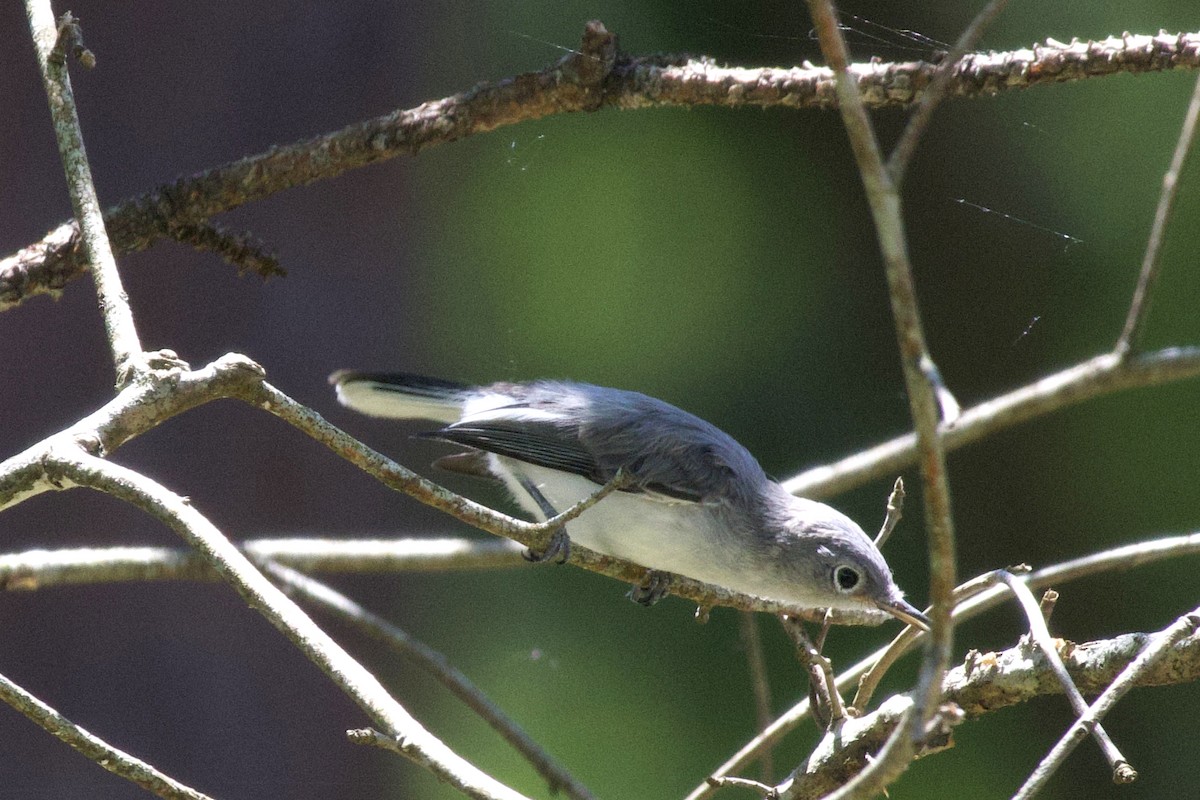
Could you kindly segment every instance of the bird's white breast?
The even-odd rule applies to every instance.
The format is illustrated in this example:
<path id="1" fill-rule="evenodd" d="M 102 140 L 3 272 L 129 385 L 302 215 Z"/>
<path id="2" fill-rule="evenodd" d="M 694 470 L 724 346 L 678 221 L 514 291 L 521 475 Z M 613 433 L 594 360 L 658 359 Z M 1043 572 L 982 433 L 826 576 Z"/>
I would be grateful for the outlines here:
<path id="1" fill-rule="evenodd" d="M 729 583 L 727 559 L 721 553 L 721 532 L 717 530 L 712 511 L 699 503 L 666 500 L 642 493 L 613 492 L 567 524 L 566 528 L 572 542 L 602 553 L 627 560 L 654 569 L 685 575 L 696 579 L 739 588 Z M 543 521 L 546 515 L 520 484 L 514 473 L 520 472 L 540 490 L 547 501 L 560 512 L 595 493 L 601 487 L 584 477 L 490 455 L 489 460 L 493 472 L 503 479 L 510 491 L 526 511 Z"/>

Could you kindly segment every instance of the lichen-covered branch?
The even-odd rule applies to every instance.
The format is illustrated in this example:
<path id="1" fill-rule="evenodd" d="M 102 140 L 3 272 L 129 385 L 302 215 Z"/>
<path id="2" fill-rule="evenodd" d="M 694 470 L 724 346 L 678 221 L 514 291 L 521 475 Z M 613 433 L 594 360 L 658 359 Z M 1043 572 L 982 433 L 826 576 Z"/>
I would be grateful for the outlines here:
<path id="1" fill-rule="evenodd" d="M 972 650 L 964 663 L 949 670 L 943 684 L 943 699 L 958 706 L 969 719 L 1045 695 L 1062 694 L 1062 686 L 1047 659 L 1034 644 L 1023 644 L 1002 651 L 982 654 Z M 880 708 L 844 726 L 836 748 L 817 749 L 796 778 L 792 796 L 800 800 L 820 797 L 842 785 L 847 779 L 865 767 L 869 759 L 893 731 L 912 702 L 903 694 L 887 700 Z M 1131 633 L 1104 640 L 1081 643 L 1062 642 L 1059 652 L 1073 682 L 1084 694 L 1095 695 L 1104 690 L 1160 633 Z M 1138 675 L 1136 686 L 1154 686 L 1180 684 L 1200 680 L 1200 636 L 1193 635 L 1175 641 L 1153 668 Z"/>
<path id="2" fill-rule="evenodd" d="M 14 708 L 53 735 L 99 765 L 160 797 L 172 800 L 211 800 L 208 796 L 177 781 L 144 762 L 120 750 L 69 720 L 59 712 L 0 674 L 0 699 Z"/>
<path id="3" fill-rule="evenodd" d="M 82 49 L 78 24 L 68 10 L 57 23 L 49 0 L 27 0 L 27 13 L 38 62 L 42 75 L 77 227 L 82 232 L 79 243 L 84 262 L 91 270 L 101 311 L 115 364 L 118 386 L 123 385 L 132 375 L 131 369 L 142 356 L 142 350 L 128 298 L 125 294 L 109 240 L 85 150 L 81 128 L 77 113 L 63 45 L 70 39 L 76 40 L 75 49 Z"/>
<path id="4" fill-rule="evenodd" d="M 1189 534 L 1133 543 L 1034 570 L 1027 579 L 1030 588 L 1044 588 L 1051 585 L 1059 586 L 1074 580 L 1102 573 L 1128 570 L 1154 563 L 1160 560 L 1200 554 L 1200 531 Z M 714 792 L 712 782 L 735 774 L 754 762 L 761 754 L 779 743 L 785 735 L 803 722 L 810 714 L 808 699 L 804 699 L 794 705 L 711 773 L 707 780 L 695 788 L 684 800 L 704 800 Z M 954 617 L 957 623 L 974 618 L 1002 603 L 1009 592 L 1004 586 L 993 586 L 955 605 Z M 858 681 L 893 647 L 890 643 L 841 671 L 837 680 L 838 688 L 844 690 Z M 910 637 L 907 631 L 903 635 L 913 645 L 926 635 L 919 631 Z M 1088 683 L 1075 682 L 1086 693 L 1093 693 Z M 1012 702 L 1023 702 L 1027 697 L 1016 698 Z"/>
<path id="5" fill-rule="evenodd" d="M 282 146 L 189 176 L 120 203 L 104 213 L 114 250 L 121 252 L 142 250 L 163 238 L 177 238 L 215 215 L 290 188 L 333 177 L 348 171 L 517 123 L 553 115 L 606 108 L 635 109 L 665 106 L 770 107 L 832 109 L 837 103 L 831 70 L 810 65 L 788 68 L 721 66 L 709 58 L 680 55 L 629 56 L 616 50 L 614 38 L 597 23 L 590 23 L 578 51 L 542 70 L 476 86 L 457 94 L 354 124 L 335 132 Z M 1200 32 L 1188 33 L 1110 37 L 1097 41 L 1062 43 L 1051 40 L 1022 50 L 967 54 L 947 79 L 947 97 L 971 98 L 1037 86 L 1118 74 L 1200 68 Z M 50 231 L 42 240 L 0 260 L 0 311 L 35 295 L 57 293 L 83 271 L 76 225 L 66 222 Z M 938 65 L 914 61 L 856 63 L 849 67 L 867 108 L 900 107 L 915 103 L 937 73 Z"/>

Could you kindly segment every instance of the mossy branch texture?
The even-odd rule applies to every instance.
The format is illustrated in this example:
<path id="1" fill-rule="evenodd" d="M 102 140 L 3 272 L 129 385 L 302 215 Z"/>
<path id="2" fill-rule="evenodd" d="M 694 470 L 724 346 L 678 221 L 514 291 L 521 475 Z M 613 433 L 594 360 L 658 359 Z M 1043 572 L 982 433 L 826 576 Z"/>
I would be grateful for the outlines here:
<path id="1" fill-rule="evenodd" d="M 661 54 L 634 56 L 619 52 L 615 38 L 599 23 L 590 23 L 577 52 L 542 70 L 481 84 L 456 94 L 359 122 L 334 132 L 285 145 L 174 181 L 110 207 L 104 215 L 115 252 L 142 251 L 161 239 L 177 238 L 196 245 L 195 231 L 213 216 L 288 189 L 331 178 L 352 170 L 514 124 L 551 115 L 612 108 L 631 110 L 668 106 L 745 108 L 836 109 L 834 74 L 826 67 L 807 64 L 792 68 L 720 66 L 711 58 Z M 1018 50 L 968 54 L 946 78 L 946 96 L 965 99 L 1053 84 L 1116 75 L 1200 68 L 1200 32 L 1162 34 L 1113 36 L 1094 41 L 1046 42 Z M 55 295 L 85 270 L 75 222 L 55 226 L 44 238 L 0 260 L 0 311 L 42 294 Z M 906 107 L 918 102 L 938 72 L 939 65 L 922 61 L 871 62 L 849 66 L 867 108 Z M 256 255 L 236 266 L 272 275 L 277 268 L 273 260 Z"/>

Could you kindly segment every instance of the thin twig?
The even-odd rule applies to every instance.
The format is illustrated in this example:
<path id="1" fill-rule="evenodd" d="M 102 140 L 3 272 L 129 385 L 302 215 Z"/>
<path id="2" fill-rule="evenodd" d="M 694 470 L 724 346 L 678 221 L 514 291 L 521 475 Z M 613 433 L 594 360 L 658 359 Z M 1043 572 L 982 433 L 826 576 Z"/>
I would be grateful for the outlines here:
<path id="1" fill-rule="evenodd" d="M 271 560 L 305 572 L 350 572 L 361 574 L 376 572 L 435 571 L 486 569 L 524 566 L 528 563 L 521 557 L 524 547 L 508 539 L 422 538 L 366 539 L 295 538 L 259 539 L 240 542 L 236 546 L 255 561 Z M 9 590 L 33 590 L 62 585 L 170 580 L 219 580 L 219 576 L 197 552 L 185 548 L 135 547 L 79 548 L 52 550 L 38 549 L 0 555 L 0 587 Z"/>
<path id="2" fill-rule="evenodd" d="M 547 782 L 552 794 L 560 790 L 576 800 L 593 800 L 591 792 L 530 737 L 526 732 L 443 655 L 382 617 L 369 611 L 342 593 L 293 569 L 267 561 L 261 563 L 265 572 L 283 586 L 285 590 L 332 614 L 409 659 L 429 673 L 501 735 L 513 748 L 522 755 Z"/>
<path id="3" fill-rule="evenodd" d="M 893 664 L 911 649 L 924 633 L 919 628 L 908 626 L 898 634 L 859 680 L 857 690 L 851 706 L 860 715 L 864 712 L 881 680 Z M 953 619 L 958 620 L 964 618 L 961 610 L 963 602 L 996 585 L 1006 571 L 996 570 L 976 577 L 956 587 L 953 597 L 954 606 Z"/>
<path id="4" fill-rule="evenodd" d="M 392 698 L 378 680 L 331 639 L 299 607 L 268 580 L 216 528 L 186 500 L 136 472 L 102 459 L 61 448 L 47 455 L 46 466 L 53 479 L 72 485 L 95 489 L 132 504 L 168 525 L 203 554 L 255 610 L 262 614 L 355 701 L 370 718 L 397 739 L 405 755 L 467 795 L 484 800 L 524 800 L 523 796 L 460 757 L 433 735 Z"/>
<path id="5" fill-rule="evenodd" d="M 178 414 L 212 400 L 233 396 L 235 390 L 262 383 L 263 368 L 244 356 L 228 354 L 199 369 L 188 369 L 167 350 L 156 354 L 148 354 L 147 362 L 163 356 L 163 369 L 144 374 L 145 379 L 133 382 L 97 410 L 66 428 L 0 463 L 0 509 L 8 508 L 40 493 L 61 488 L 46 480 L 43 459 L 53 447 L 81 448 L 95 455 L 108 455 L 133 438 Z"/>
<path id="6" fill-rule="evenodd" d="M 940 436 L 948 451 L 980 440 L 998 431 L 1081 402 L 1130 388 L 1154 386 L 1200 376 L 1200 347 L 1172 347 L 1123 359 L 1111 353 L 1099 355 L 1056 373 L 1040 378 L 1025 386 L 983 402 L 963 412 L 953 427 L 941 429 Z M 842 493 L 870 481 L 893 475 L 918 462 L 916 435 L 910 432 L 830 464 L 815 467 L 784 481 L 785 488 L 794 494 L 819 499 Z"/>
<path id="7" fill-rule="evenodd" d="M 121 252 L 143 249 L 170 235 L 173 226 L 200 221 L 273 194 L 395 157 L 412 156 L 426 148 L 548 115 L 593 110 L 597 94 L 571 82 L 572 73 L 555 64 L 545 69 L 478 86 L 455 95 L 365 121 L 307 140 L 274 147 L 266 152 L 208 170 L 119 203 L 105 214 L 115 248 Z M 833 108 L 837 104 L 831 72 L 823 67 L 774 68 L 720 67 L 712 59 L 679 55 L 619 56 L 602 85 L 601 106 L 634 109 L 667 106 Z M 1200 67 L 1200 32 L 1171 34 L 1115 36 L 1088 42 L 1046 42 L 1031 49 L 969 55 L 956 65 L 947 94 L 954 98 L 983 97 L 1033 86 L 1111 75 Z M 0 260 L 0 310 L 16 306 L 33 295 L 58 293 L 85 268 L 75 251 L 77 230 L 70 222 L 56 227 L 38 242 Z M 923 62 L 872 62 L 851 67 L 865 102 L 874 108 L 910 106 L 932 81 L 940 66 Z"/>
<path id="8" fill-rule="evenodd" d="M 81 233 L 81 243 L 86 263 L 90 266 L 115 366 L 118 387 L 123 386 L 132 376 L 131 370 L 143 352 L 127 296 L 124 291 L 109 240 L 87 157 L 70 81 L 66 58 L 56 51 L 60 32 L 49 0 L 27 0 L 26 9 L 47 96 L 74 213 Z M 77 23 L 66 13 L 63 26 L 73 36 L 78 36 Z"/>
<path id="9" fill-rule="evenodd" d="M 777 800 L 779 796 L 778 788 L 763 782 L 743 778 L 726 776 L 722 778 L 710 778 L 710 785 L 715 789 L 723 788 L 727 786 L 745 788 L 757 793 L 765 800 Z"/>
<path id="10" fill-rule="evenodd" d="M 1009 0 L 991 0 L 976 16 L 959 37 L 949 52 L 941 61 L 928 86 L 922 91 L 920 98 L 887 162 L 887 170 L 896 186 L 902 185 L 908 164 L 919 140 L 932 117 L 933 112 L 944 98 L 961 61 L 967 53 L 975 47 L 984 31 L 1007 4 Z"/>
<path id="11" fill-rule="evenodd" d="M 201 252 L 213 252 L 238 269 L 238 275 L 251 272 L 265 278 L 287 275 L 276 255 L 268 251 L 268 246 L 249 233 L 229 233 L 216 223 L 202 222 L 174 226 L 169 233 L 178 242 L 188 245 Z"/>
<path id="12" fill-rule="evenodd" d="M 837 686 L 830 659 L 822 655 L 819 648 L 812 642 L 800 621 L 781 615 L 780 620 L 786 633 L 792 641 L 797 659 L 805 669 L 810 687 L 810 698 L 815 698 L 817 702 L 814 712 L 822 729 L 828 729 L 842 721 L 846 717 L 844 704 Z"/>
<path id="13" fill-rule="evenodd" d="M 742 646 L 746 656 L 754 696 L 757 730 L 761 731 L 767 727 L 773 719 L 771 690 L 757 615 L 747 612 L 739 612 L 739 630 Z M 766 783 L 773 781 L 774 769 L 772 752 L 768 749 L 760 758 L 761 778 Z"/>
<path id="14" fill-rule="evenodd" d="M 1043 620 L 1048 627 L 1055 607 L 1059 598 L 1059 593 L 1052 589 L 1048 589 L 1043 594 L 1039 601 L 1039 610 Z"/>
<path id="15" fill-rule="evenodd" d="M 21 575 L 28 571 L 22 584 L 9 587 L 34 589 L 54 585 L 53 576 L 64 569 L 79 583 L 109 581 L 112 570 L 140 569 L 142 548 L 111 548 L 91 550 L 34 551 L 0 556 L 0 565 L 12 565 Z M 1152 564 L 1160 560 L 1200 553 L 1200 532 L 1189 535 L 1168 537 L 1129 544 L 1040 569 L 1029 577 L 1030 586 L 1058 585 L 1104 572 L 1121 571 Z M 997 687 L 985 670 L 970 670 L 971 682 L 980 686 L 977 692 L 968 686 L 954 690 L 953 700 L 987 710 L 1020 702 L 1042 693 L 1043 682 L 1033 677 L 1020 679 L 1020 693 L 1011 685 L 999 691 L 1004 703 L 997 705 Z M 776 743 L 807 716 L 807 700 L 791 708 L 717 771 L 719 776 L 740 770 Z M 1100 691 L 1113 678 L 1103 676 L 1118 657 L 1108 652 L 1091 660 L 1083 657 L 1091 648 L 1087 644 L 1076 646 L 1071 657 L 1076 666 L 1076 682 L 1087 691 Z M 971 619 L 1003 602 L 1008 594 L 1005 588 L 994 587 L 971 599 L 956 600 L 955 620 Z M 1141 680 L 1151 685 L 1192 679 L 1183 667 L 1188 656 L 1180 653 L 1175 663 L 1151 677 L 1144 673 Z M 846 669 L 837 681 L 844 690 L 857 680 L 892 647 L 894 643 Z M 170 569 L 149 571 L 142 579 L 189 579 L 195 576 Z M 317 563 L 328 563 L 337 569 L 339 560 L 330 558 L 323 540 L 315 547 Z M 296 551 L 282 545 L 269 545 L 264 552 L 293 553 L 301 560 L 307 547 L 302 545 Z M 1133 633 L 1122 638 L 1139 643 L 1126 659 L 1130 661 L 1144 646 L 1144 635 Z M 701 785 L 690 797 L 706 797 L 710 790 Z M 396 560 L 397 568 L 408 568 L 408 558 L 402 555 Z M 918 640 L 919 631 L 906 631 L 910 641 Z M 1029 659 L 1016 653 L 1011 660 L 1025 662 Z M 368 565 L 375 549 L 368 546 Z M 979 705 L 984 696 L 989 704 L 985 709 Z M 386 562 L 393 557 L 385 551 L 382 556 Z M 965 589 L 979 578 L 959 588 Z M 1086 687 L 1080 680 L 1086 675 Z"/>
<path id="16" fill-rule="evenodd" d="M 822 800 L 863 800 L 874 797 L 883 791 L 901 775 L 911 760 L 914 748 L 913 740 L 906 730 L 906 724 L 914 711 L 910 706 L 896 724 L 885 743 L 868 765 L 849 780 L 825 796 Z M 790 792 L 784 796 L 790 798 L 794 794 Z"/>
<path id="17" fill-rule="evenodd" d="M 1183 616 L 1153 639 L 1077 720 L 1032 773 L 1012 800 L 1029 800 L 1040 790 L 1083 738 L 1091 725 L 1098 725 L 1101 718 L 1147 673 L 1163 660 L 1176 645 L 1194 634 L 1200 625 L 1200 607 Z M 1129 783 L 1137 775 L 1115 769 L 1114 782 Z"/>
<path id="18" fill-rule="evenodd" d="M 822 51 L 837 80 L 837 90 L 842 118 L 853 150 L 871 211 L 885 270 L 912 420 L 916 433 L 929 547 L 932 638 L 920 671 L 916 691 L 916 712 L 909 721 L 910 737 L 917 742 L 937 710 L 942 680 L 949 663 L 953 637 L 951 618 L 952 594 L 957 582 L 954 534 L 944 449 L 939 434 L 939 390 L 932 379 L 938 374 L 926 343 L 917 300 L 898 190 L 884 166 L 878 143 L 855 82 L 848 72 L 848 51 L 831 0 L 807 0 Z M 894 759 L 909 757 L 913 748 L 899 745 L 887 752 Z M 890 778 L 899 772 L 890 765 L 879 765 L 877 773 Z"/>
<path id="19" fill-rule="evenodd" d="M 1083 719 L 1088 714 L 1088 704 L 1071 678 L 1055 646 L 1037 602 L 1024 579 L 1003 571 L 1000 578 L 1013 592 L 1027 617 L 1030 627 L 1030 637 L 1043 652 L 1053 672 L 1079 719 Z M 1091 726 L 1091 731 L 1114 772 L 1118 771 L 1124 765 L 1128 766 L 1128 762 L 1097 720 Z"/>
<path id="20" fill-rule="evenodd" d="M 236 398 L 282 418 L 387 485 L 474 526 L 537 548 L 557 528 L 576 516 L 617 485 L 601 489 L 595 496 L 540 524 L 518 520 L 460 496 L 420 476 L 354 439 L 311 410 L 264 383 L 262 367 L 241 355 L 228 354 L 202 368 L 192 370 L 175 360 L 128 386 L 103 407 L 61 431 L 0 463 L 0 511 L 41 493 L 62 488 L 47 477 L 44 461 L 47 452 L 60 445 L 70 449 L 81 447 L 92 454 L 109 455 L 131 439 L 175 415 L 217 398 Z M 706 608 L 721 606 L 776 614 L 786 613 L 814 620 L 822 619 L 825 610 L 797 608 L 793 605 L 743 594 L 675 575 L 670 592 Z M 639 584 L 646 571 L 643 566 L 575 546 L 571 548 L 571 563 L 631 584 Z M 882 611 L 837 611 L 833 616 L 839 624 L 878 624 L 890 618 Z"/>
<path id="21" fill-rule="evenodd" d="M 1198 76 L 1170 165 L 1163 178 L 1162 188 L 1151 231 L 1149 235 L 1138 281 L 1123 330 L 1114 348 L 1116 354 L 1123 357 L 1135 347 L 1141 334 L 1148 312 L 1152 292 L 1159 273 L 1160 256 L 1166 230 L 1172 214 L 1178 182 L 1192 150 L 1200 109 L 1200 78 Z"/>
<path id="22" fill-rule="evenodd" d="M 893 489 L 888 498 L 886 509 L 885 519 L 874 541 L 875 547 L 881 550 L 902 517 L 903 506 L 906 496 L 902 477 L 897 477 L 893 485 Z"/>
<path id="23" fill-rule="evenodd" d="M 949 725 L 1062 690 L 1045 658 L 1030 658 L 1029 644 L 1020 644 L 1007 650 L 971 656 L 946 674 L 944 714 Z M 869 765 L 912 704 L 908 695 L 900 694 L 889 697 L 879 708 L 859 718 L 849 717 L 834 737 L 826 737 L 793 776 L 789 795 L 797 800 L 813 800 L 841 787 L 851 775 Z M 1100 694 L 1159 637 L 1157 633 L 1128 633 L 1109 639 L 1076 644 L 1063 654 L 1075 683 L 1085 692 Z M 1200 637 L 1193 635 L 1176 639 L 1154 667 L 1138 674 L 1137 686 L 1177 685 L 1200 680 Z M 928 755 L 952 745 L 945 727 L 931 732 L 921 755 Z M 1006 586 L 996 587 L 1007 599 L 1012 596 Z"/>
<path id="24" fill-rule="evenodd" d="M 1036 570 L 1028 576 L 1029 586 L 1036 588 L 1058 585 L 1100 573 L 1128 570 L 1178 556 L 1200 554 L 1200 531 L 1189 534 L 1139 542 L 1088 555 Z M 711 777 L 720 778 L 741 770 L 754 761 L 764 749 L 776 746 L 784 736 L 802 723 L 810 712 L 808 700 L 804 699 L 795 704 L 772 723 L 770 727 L 748 742 L 711 773 Z M 958 623 L 974 618 L 1004 602 L 1009 594 L 1006 587 L 992 586 L 955 605 L 954 618 Z M 839 689 L 846 689 L 859 679 L 893 648 L 894 642 L 875 651 L 841 672 L 838 679 Z M 702 783 L 691 791 L 685 800 L 704 800 L 711 795 L 713 789 L 706 783 Z M 927 634 L 916 629 L 907 629 L 900 636 L 908 638 L 909 648 Z M 968 586 L 980 579 L 974 579 L 963 585 Z"/>
<path id="25" fill-rule="evenodd" d="M 163 798 L 174 800 L 209 800 L 209 796 L 178 782 L 146 763 L 116 748 L 72 722 L 57 711 L 5 677 L 0 674 L 0 698 L 50 733 L 105 769 Z"/>

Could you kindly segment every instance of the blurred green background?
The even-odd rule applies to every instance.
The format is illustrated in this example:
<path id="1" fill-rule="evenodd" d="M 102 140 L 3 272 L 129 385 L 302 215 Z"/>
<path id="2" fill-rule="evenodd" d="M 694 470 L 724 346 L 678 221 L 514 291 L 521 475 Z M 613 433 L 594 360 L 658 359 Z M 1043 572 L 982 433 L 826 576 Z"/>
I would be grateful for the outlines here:
<path id="1" fill-rule="evenodd" d="M 504 129 L 281 195 L 221 218 L 270 242 L 291 274 L 265 284 L 170 243 L 120 260 L 145 341 L 200 363 L 233 349 L 259 359 L 276 385 L 378 448 L 419 469 L 444 450 L 408 437 L 421 429 L 354 417 L 336 406 L 324 378 L 336 368 L 400 369 L 477 382 L 551 375 L 656 394 L 727 429 L 780 478 L 906 431 L 908 414 L 884 282 L 862 190 L 836 114 L 817 111 L 666 109 L 556 117 Z M 819 58 L 802 3 L 493 2 L 413 6 L 375 2 L 164 5 L 144 2 L 74 5 L 100 68 L 74 78 L 101 198 L 111 203 L 180 175 L 553 62 L 576 43 L 587 19 L 602 19 L 628 53 L 688 52 L 739 65 L 792 65 Z M 944 104 L 911 167 L 904 194 L 917 284 L 932 352 L 956 397 L 967 406 L 1109 348 L 1121 329 L 1157 199 L 1195 74 L 1118 77 Z M 342 733 L 365 719 L 224 586 L 88 586 L 0 597 L 0 620 L 8 638 L 0 669 L 103 736 L 217 797 L 456 797 L 415 766 L 346 744 Z M 702 627 L 677 599 L 647 611 L 626 601 L 622 585 L 575 569 L 539 567 L 492 573 L 342 578 L 332 582 L 444 652 L 601 797 L 681 797 L 753 734 L 753 700 L 735 613 L 720 610 Z M 1002 433 L 949 457 L 962 576 L 1022 561 L 1040 566 L 1108 547 L 1199 527 L 1200 442 L 1195 381 L 1101 399 Z M 231 535 L 475 535 L 381 487 L 283 426 L 235 405 L 195 410 L 129 445 L 116 456 L 186 494 Z M 0 316 L 5 457 L 75 419 L 107 398 L 112 378 L 89 284 L 77 280 L 57 304 L 40 297 Z M 10 253 L 70 214 L 23 17 L 3 10 L 0 97 L 0 247 Z M 1184 686 L 1134 692 L 1112 715 L 1109 729 L 1142 778 L 1118 790 L 1091 741 L 1080 746 L 1045 798 L 1195 796 L 1193 719 L 1200 713 L 1200 689 Z M 891 792 L 891 798 L 1008 797 L 1070 723 L 1066 700 L 1053 696 L 961 726 L 954 750 L 915 764 Z M 1193 558 L 1063 586 L 1054 633 L 1076 641 L 1162 627 L 1198 603 Z M 985 36 L 985 47 L 1006 51 L 1042 40 L 1200 29 L 1200 10 L 1189 0 L 1014 5 Z M 484 769 L 536 798 L 548 792 L 509 749 L 430 680 L 345 631 L 336 630 L 429 728 Z M 111 500 L 70 494 L 37 498 L 0 517 L 7 549 L 172 542 L 170 534 Z M 0 783 L 11 797 L 141 796 L 6 710 L 0 710 Z M 1184 175 L 1145 341 L 1148 347 L 1198 342 L 1200 167 Z M 906 61 L 930 52 L 888 28 L 952 41 L 978 3 L 845 3 L 854 55 Z M 918 478 L 908 472 L 909 510 L 886 555 L 916 603 L 928 596 Z M 776 623 L 760 619 L 778 712 L 805 695 L 805 682 Z M 1024 627 L 1008 607 L 960 629 L 957 651 L 1010 647 Z M 838 629 L 827 649 L 845 666 L 889 638 L 888 629 Z M 889 479 L 833 499 L 870 530 L 880 521 Z M 817 738 L 809 725 L 778 750 L 777 764 L 793 765 Z M 895 141 L 904 114 L 875 114 L 883 142 Z M 452 487 L 499 504 L 498 492 L 444 478 Z M 900 666 L 890 688 L 907 686 L 914 664 Z"/>

